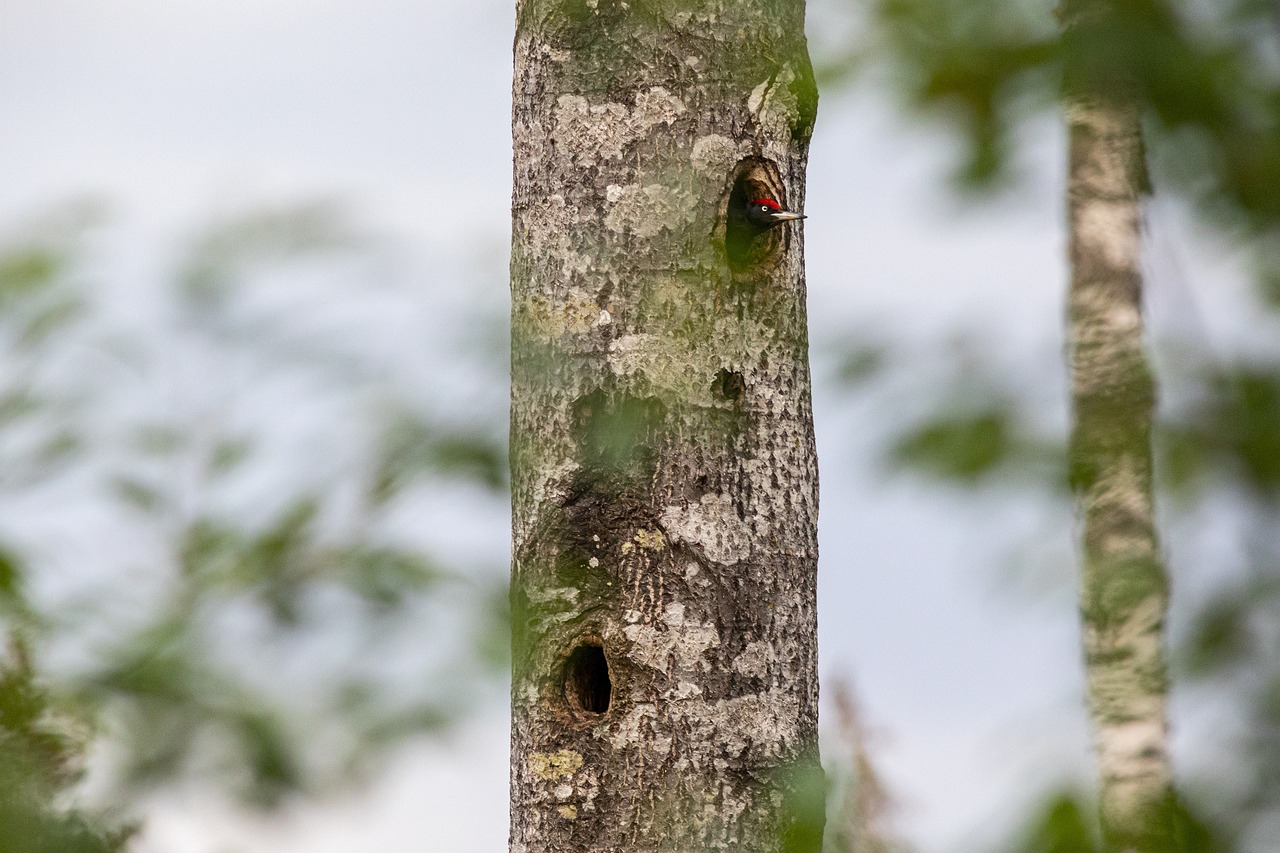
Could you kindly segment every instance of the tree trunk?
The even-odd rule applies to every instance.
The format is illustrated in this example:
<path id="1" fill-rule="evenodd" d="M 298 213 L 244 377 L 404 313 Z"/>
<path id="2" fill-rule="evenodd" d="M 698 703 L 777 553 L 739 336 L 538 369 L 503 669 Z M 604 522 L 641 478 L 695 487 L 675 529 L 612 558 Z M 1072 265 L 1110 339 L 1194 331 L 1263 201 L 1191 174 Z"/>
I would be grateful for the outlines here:
<path id="1" fill-rule="evenodd" d="M 814 821 L 795 814 L 790 795 L 815 778 L 817 770 L 816 575 L 817 478 L 811 415 L 801 234 L 796 224 L 775 228 L 744 246 L 726 240 L 725 206 L 731 194 L 762 193 L 798 210 L 817 98 L 803 34 L 803 0 L 519 0 L 515 48 L 512 285 L 513 654 L 510 848 L 515 853 L 594 851 L 811 850 Z"/>
<path id="2" fill-rule="evenodd" d="M 1071 273 L 1068 312 L 1073 411 L 1071 471 L 1083 533 L 1082 610 L 1087 692 L 1100 775 L 1102 820 L 1112 849 L 1147 849 L 1171 787 L 1166 718 L 1166 668 L 1162 637 L 1169 589 L 1158 546 L 1154 514 L 1151 439 L 1156 387 L 1144 352 L 1140 255 L 1140 196 L 1147 186 L 1139 112 L 1124 83 L 1093 66 L 1070 66 L 1068 207 Z M 1109 34 L 1109 3 L 1086 0 L 1067 5 L 1077 17 L 1068 19 L 1068 46 Z M 1071 56 L 1088 57 L 1083 49 Z"/>

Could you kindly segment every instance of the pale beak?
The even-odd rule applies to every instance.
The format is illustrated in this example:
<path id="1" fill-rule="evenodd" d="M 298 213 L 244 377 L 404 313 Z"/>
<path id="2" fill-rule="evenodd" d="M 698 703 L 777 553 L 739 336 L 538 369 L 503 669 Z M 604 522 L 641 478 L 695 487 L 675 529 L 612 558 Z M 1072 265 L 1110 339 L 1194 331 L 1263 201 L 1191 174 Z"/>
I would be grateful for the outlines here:
<path id="1" fill-rule="evenodd" d="M 789 221 L 806 219 L 805 215 L 800 214 L 788 211 L 778 211 L 770 214 L 770 216 L 774 221 L 779 223 Z"/>

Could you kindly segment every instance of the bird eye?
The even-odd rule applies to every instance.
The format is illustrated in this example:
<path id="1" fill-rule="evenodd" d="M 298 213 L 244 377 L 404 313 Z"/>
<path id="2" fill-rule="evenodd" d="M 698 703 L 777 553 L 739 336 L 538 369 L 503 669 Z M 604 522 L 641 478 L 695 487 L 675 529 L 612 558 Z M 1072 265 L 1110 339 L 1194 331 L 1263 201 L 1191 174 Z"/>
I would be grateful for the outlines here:
<path id="1" fill-rule="evenodd" d="M 766 205 L 760 205 L 760 210 L 763 212 L 767 212 L 771 209 Z"/>

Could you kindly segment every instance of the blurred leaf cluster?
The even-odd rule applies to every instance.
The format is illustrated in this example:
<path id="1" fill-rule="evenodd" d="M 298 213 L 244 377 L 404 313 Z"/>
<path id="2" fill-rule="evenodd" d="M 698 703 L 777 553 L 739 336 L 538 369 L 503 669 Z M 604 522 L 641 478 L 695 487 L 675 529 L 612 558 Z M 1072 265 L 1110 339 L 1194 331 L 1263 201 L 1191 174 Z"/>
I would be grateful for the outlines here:
<path id="1" fill-rule="evenodd" d="M 1180 360 L 1167 359 L 1161 377 L 1168 393 L 1158 422 L 1155 447 L 1165 538 L 1196 539 L 1198 526 L 1206 525 L 1205 538 L 1225 524 L 1237 533 L 1235 554 L 1216 553 L 1214 566 L 1183 565 L 1175 553 L 1173 570 L 1220 578 L 1192 600 L 1178 599 L 1190 624 L 1174 635 L 1175 690 L 1187 687 L 1230 698 L 1240 731 L 1221 743 L 1228 778 L 1186 778 L 1187 803 L 1176 804 L 1179 833 L 1212 833 L 1214 843 L 1150 847 L 1155 850 L 1255 849 L 1246 845 L 1280 816 L 1280 658 L 1275 653 L 1280 637 L 1280 460 L 1280 361 L 1255 360 L 1220 366 L 1205 351 L 1165 341 L 1162 346 L 1180 352 Z M 871 370 L 845 374 L 846 389 L 876 399 L 912 398 L 917 414 L 887 434 L 879 450 L 887 468 L 955 489 L 1052 507 L 1064 524 L 1069 524 L 1065 425 L 1046 418 L 1043 389 L 1028 389 L 1018 369 L 970 345 L 959 359 L 948 345 L 906 354 L 885 345 Z M 1100 851 L 1090 806 L 1072 798 L 1052 805 L 1021 851 Z M 958 374 L 921 381 L 917 375 L 920 360 L 956 363 Z"/>
<path id="2" fill-rule="evenodd" d="M 66 806 L 62 800 L 82 776 L 85 748 L 93 730 L 42 687 L 32 667 L 29 651 L 19 635 L 13 634 L 0 661 L 0 850 L 39 853 L 108 853 L 122 849 L 132 831 L 127 827 L 113 828 L 110 817 L 87 813 Z"/>
<path id="3" fill-rule="evenodd" d="M 0 244 L 0 496 L 10 522 L 0 527 L 0 619 L 22 651 L 0 681 L 0 830 L 19 833 L 0 845 L 6 851 L 117 849 L 123 838 L 97 832 L 75 811 L 57 811 L 78 776 L 67 768 L 81 749 L 45 727 L 46 707 L 73 706 L 104 739 L 102 770 L 119 805 L 139 790 L 186 777 L 215 782 L 263 807 L 360 777 L 405 738 L 443 731 L 499 680 L 508 646 L 505 579 L 481 557 L 439 542 L 442 523 L 429 524 L 448 496 L 466 491 L 500 528 L 507 486 L 504 411 L 391 368 L 387 342 L 448 339 L 417 276 L 396 272 L 392 249 L 352 226 L 340 205 L 326 202 L 237 213 L 198 231 L 152 281 L 119 282 L 100 245 L 106 217 L 98 207 L 66 209 L 14 228 Z M 395 336 L 369 327 L 370 320 L 418 311 L 424 324 Z M 406 358 L 429 371 L 441 353 L 424 348 Z M 498 363 L 475 368 L 500 376 Z"/>
<path id="4" fill-rule="evenodd" d="M 1019 125 L 1061 105 L 1065 95 L 1100 83 L 1104 90 L 1125 79 L 1150 122 L 1148 141 L 1161 188 L 1183 190 L 1223 221 L 1272 238 L 1280 224 L 1280 60 L 1280 24 L 1271 0 L 1225 0 L 1211 4 L 1180 0 L 1010 0 L 858 0 L 855 13 L 863 23 L 859 37 L 842 53 L 827 60 L 829 80 L 853 69 L 879 69 L 907 107 L 920 114 L 945 119 L 966 150 L 958 175 L 968 186 L 989 187 L 1009 178 Z M 1070 18 L 1073 26 L 1061 28 L 1062 18 Z"/>
<path id="5" fill-rule="evenodd" d="M 957 172 L 960 189 L 981 194 L 1015 184 L 1030 123 L 1069 111 L 1072 97 L 1124 82 L 1143 112 L 1153 191 L 1190 200 L 1202 223 L 1243 246 L 1256 263 L 1260 297 L 1253 329 L 1274 331 L 1278 317 L 1268 315 L 1280 302 L 1280 18 L 1271 0 L 1063 0 L 862 0 L 852 10 L 862 25 L 846 49 L 825 62 L 825 79 L 836 83 L 856 73 L 891 91 L 911 118 L 941 119 L 965 152 Z M 1155 364 L 1161 396 L 1155 451 L 1165 541 L 1192 542 L 1233 530 L 1231 553 L 1204 545 L 1211 565 L 1181 566 L 1175 553 L 1172 570 L 1205 577 L 1191 601 L 1175 588 L 1177 619 L 1189 626 L 1174 633 L 1175 690 L 1199 690 L 1230 702 L 1235 730 L 1221 735 L 1222 775 L 1180 779 L 1188 803 L 1173 803 L 1155 822 L 1169 834 L 1142 842 L 1151 850 L 1269 849 L 1280 806 L 1280 603 L 1280 499 L 1280 358 L 1238 341 L 1240 356 L 1216 357 L 1199 340 L 1157 339 Z M 1029 379 L 1027 370 L 996 355 L 989 328 L 964 331 L 965 347 L 944 344 L 911 353 L 891 340 L 841 353 L 838 377 L 850 391 L 907 415 L 879 443 L 885 466 L 938 483 L 1051 508 L 1068 525 L 1067 425 L 1062 380 Z M 1012 850 L 1089 851 L 1102 849 L 1092 803 L 1065 795 L 1049 803 Z M 945 376 L 937 376 L 937 364 L 955 365 Z"/>

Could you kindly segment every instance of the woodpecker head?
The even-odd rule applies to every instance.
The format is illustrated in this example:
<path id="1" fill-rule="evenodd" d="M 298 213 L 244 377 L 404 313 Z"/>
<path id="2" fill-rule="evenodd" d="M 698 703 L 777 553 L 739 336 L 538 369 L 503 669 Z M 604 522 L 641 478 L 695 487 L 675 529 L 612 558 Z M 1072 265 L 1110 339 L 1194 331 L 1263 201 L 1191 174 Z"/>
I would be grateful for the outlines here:
<path id="1" fill-rule="evenodd" d="M 785 210 L 778 202 L 771 198 L 763 197 L 747 200 L 745 210 L 740 211 L 741 218 L 753 227 L 761 231 L 771 228 L 788 221 L 806 219 L 804 215 Z"/>

